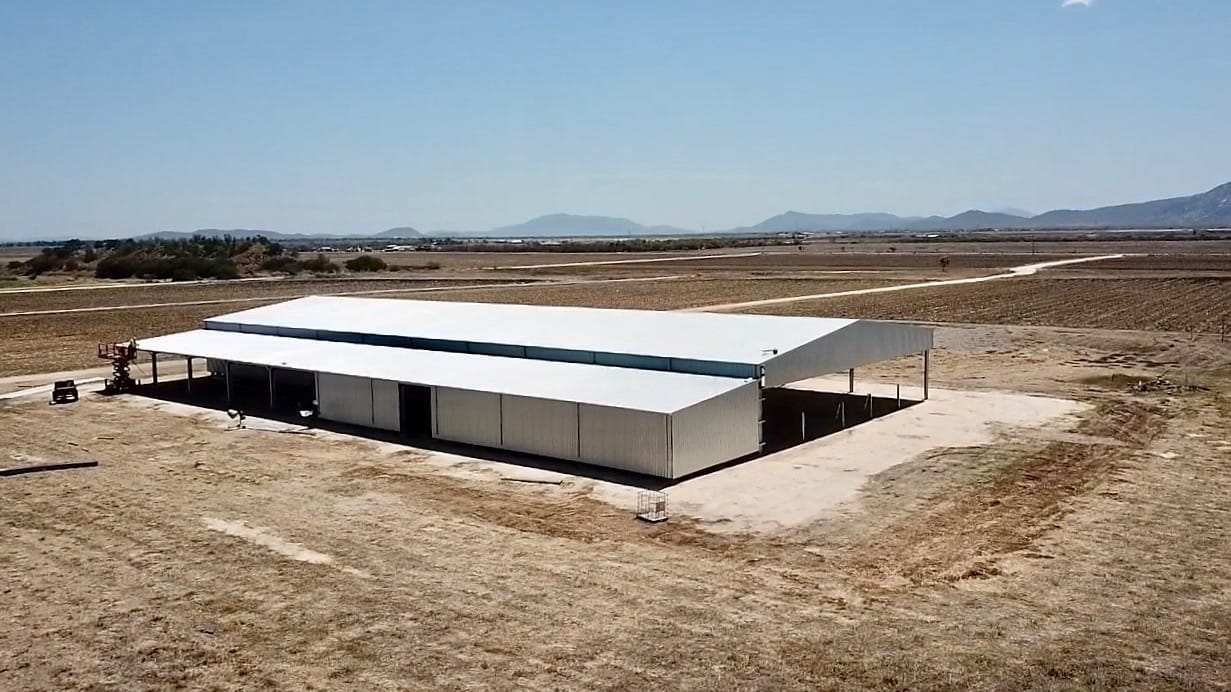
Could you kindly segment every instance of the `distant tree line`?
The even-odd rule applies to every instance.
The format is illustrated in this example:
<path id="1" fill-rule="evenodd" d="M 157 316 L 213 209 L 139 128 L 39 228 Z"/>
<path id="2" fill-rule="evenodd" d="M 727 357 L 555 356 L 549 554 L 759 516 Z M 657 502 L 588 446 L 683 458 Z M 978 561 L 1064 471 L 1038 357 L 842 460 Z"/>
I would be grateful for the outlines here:
<path id="1" fill-rule="evenodd" d="M 206 278 L 232 279 L 240 276 L 242 267 L 269 262 L 271 258 L 283 257 L 286 250 L 283 245 L 261 237 L 244 238 L 199 236 L 186 239 L 132 239 L 91 241 L 71 240 L 55 246 L 44 247 L 38 255 L 23 262 L 10 262 L 7 270 L 32 277 L 51 272 L 76 272 L 92 269 L 96 278 L 109 279 L 137 278 L 182 281 Z"/>
<path id="2" fill-rule="evenodd" d="M 233 279 L 245 274 L 261 272 L 295 275 L 305 272 L 317 274 L 337 274 L 343 267 L 319 253 L 312 257 L 302 258 L 282 244 L 259 236 L 248 238 L 199 236 L 186 239 L 159 239 L 87 241 L 73 240 L 43 248 L 39 254 L 27 260 L 9 262 L 7 272 L 33 277 L 52 272 L 76 273 L 90 270 L 99 279 L 138 279 L 183 281 L 202 279 Z M 374 255 L 362 255 L 346 261 L 345 268 L 352 272 L 378 272 L 401 267 L 389 267 L 383 259 Z"/>

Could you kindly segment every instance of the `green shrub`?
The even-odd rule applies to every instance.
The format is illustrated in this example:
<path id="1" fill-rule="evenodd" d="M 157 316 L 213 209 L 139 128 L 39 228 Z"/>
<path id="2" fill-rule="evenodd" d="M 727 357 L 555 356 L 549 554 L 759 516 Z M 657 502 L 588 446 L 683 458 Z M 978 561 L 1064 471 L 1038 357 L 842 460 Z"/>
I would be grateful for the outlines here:
<path id="1" fill-rule="evenodd" d="M 298 274 L 301 270 L 301 265 L 292 257 L 285 255 L 277 255 L 264 260 L 260 266 L 262 270 L 266 271 L 290 274 Z"/>
<path id="2" fill-rule="evenodd" d="M 62 261 L 50 253 L 45 252 L 32 258 L 25 263 L 25 270 L 28 275 L 35 276 L 60 268 Z"/>
<path id="3" fill-rule="evenodd" d="M 387 268 L 385 261 L 378 257 L 364 254 L 346 261 L 345 265 L 348 270 L 355 272 L 371 272 L 382 271 Z"/>
<path id="4" fill-rule="evenodd" d="M 340 271 L 339 265 L 325 257 L 323 254 L 318 254 L 315 258 L 308 260 L 302 260 L 298 263 L 303 270 L 318 273 L 336 273 Z"/>

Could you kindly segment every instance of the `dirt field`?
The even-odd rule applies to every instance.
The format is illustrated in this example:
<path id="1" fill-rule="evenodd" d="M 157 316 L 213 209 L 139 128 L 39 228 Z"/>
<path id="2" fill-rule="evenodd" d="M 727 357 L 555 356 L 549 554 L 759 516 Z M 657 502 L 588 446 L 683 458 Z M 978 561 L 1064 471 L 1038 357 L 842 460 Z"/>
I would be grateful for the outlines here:
<path id="1" fill-rule="evenodd" d="M 1000 391 L 1069 399 L 1075 413 L 1059 422 L 995 426 L 980 443 L 929 442 L 927 405 L 909 410 L 919 424 L 900 424 L 902 444 L 927 450 L 825 497 L 855 495 L 830 509 L 773 507 L 800 500 L 788 492 L 765 503 L 793 520 L 773 529 L 747 519 L 759 511 L 746 503 L 726 516 L 712 493 L 767 480 L 746 464 L 702 479 L 664 524 L 644 525 L 586 480 L 547 485 L 504 481 L 473 459 L 316 432 L 229 431 L 226 415 L 142 399 L 86 396 L 76 405 L 48 407 L 43 395 L 0 401 L 0 467 L 95 458 L 98 468 L 0 478 L 0 689 L 696 689 L 1227 689 L 1231 674 L 1231 534 L 1226 517 L 1231 501 L 1231 343 L 1210 335 L 1231 310 L 1231 271 L 1221 264 L 1229 246 L 1175 243 L 1055 243 L 1048 254 L 1167 253 L 1052 270 L 1022 278 L 772 306 L 767 312 L 982 323 L 938 328 L 932 386 L 975 393 L 969 401 L 999 401 Z M 577 255 L 460 256 L 442 279 L 468 272 L 493 280 L 678 275 L 680 279 L 427 293 L 400 297 L 672 309 L 890 285 L 930 272 L 935 255 L 907 251 L 861 253 L 810 244 L 798 255 L 551 270 L 484 271 L 485 266 L 568 262 Z M 193 328 L 204 318 L 277 299 L 291 283 L 0 294 L 0 312 L 241 298 L 248 302 L 0 318 L 6 338 L 0 376 L 95 366 L 95 343 Z M 952 276 L 981 275 L 1044 260 L 1026 244 L 961 255 L 951 248 Z M 919 364 L 910 358 L 860 370 L 861 382 L 916 381 Z M 833 463 L 832 474 L 849 470 L 835 442 L 818 458 L 791 457 L 780 468 Z M 285 294 L 349 291 L 353 282 L 316 282 Z M 1127 384 L 1161 375 L 1176 385 L 1137 393 Z M 820 274 L 845 267 L 877 274 Z M 363 287 L 406 286 L 381 278 Z"/>
<path id="2" fill-rule="evenodd" d="M 32 311 L 228 300 L 272 301 L 313 294 L 337 294 L 421 289 L 534 280 L 522 277 L 463 279 L 412 278 L 383 276 L 379 278 L 320 279 L 292 279 L 251 282 L 216 282 L 181 285 L 173 283 L 145 284 L 124 284 L 113 288 L 99 289 L 0 293 L 0 314 Z M 230 311 L 225 306 L 216 309 Z"/>
<path id="3" fill-rule="evenodd" d="M 40 248 L 26 247 L 0 247 L 0 266 L 6 265 L 11 261 L 24 261 L 36 255 L 40 252 Z"/>
<path id="4" fill-rule="evenodd" d="M 746 252 L 750 250 L 727 248 L 708 251 L 682 252 L 586 253 L 540 252 L 465 252 L 431 251 L 360 253 L 334 252 L 326 255 L 334 261 L 343 262 L 363 254 L 376 254 L 388 264 L 404 267 L 424 267 L 429 264 L 438 264 L 441 270 L 471 270 L 513 266 L 581 262 L 604 262 L 634 259 L 640 260 L 670 258 L 693 255 L 710 255 L 737 252 Z"/>
<path id="5" fill-rule="evenodd" d="M 949 286 L 904 292 L 835 298 L 755 308 L 756 312 L 769 314 L 831 316 L 947 322 L 1040 325 L 1118 329 L 1219 333 L 1225 321 L 1231 330 L 1231 277 L 1216 279 L 1063 279 L 1030 277 L 965 286 Z"/>
<path id="6" fill-rule="evenodd" d="M 336 688 L 813 689 L 1211 689 L 1231 680 L 1231 602 L 1224 587 L 1231 572 L 1231 534 L 1224 521 L 1231 485 L 1224 463 L 1231 440 L 1229 392 L 1130 394 L 1119 385 L 1090 385 L 1091 376 L 1144 368 L 1161 354 L 1159 336 L 989 327 L 942 330 L 941 385 L 971 386 L 992 375 L 995 385 L 1077 395 L 1095 407 L 1068 430 L 1005 433 L 997 443 L 974 448 L 940 449 L 875 476 L 855 502 L 806 527 L 769 534 L 715 534 L 679 513 L 664 525 L 644 525 L 573 486 L 540 486 L 444 475 L 421 454 L 339 439 L 247 430 L 225 433 L 226 417 L 154 410 L 140 400 L 87 398 L 75 406 L 49 408 L 42 401 L 0 404 L 0 466 L 93 457 L 99 468 L 0 479 L 7 500 L 0 504 L 0 572 L 8 617 L 0 627 L 0 684 L 9 689 Z M 1168 339 L 1166 358 L 1200 365 L 1206 381 L 1224 386 L 1231 348 Z M 1054 349 L 1036 369 L 1021 367 L 1038 342 Z"/>
<path id="7" fill-rule="evenodd" d="M 531 286 L 514 292 L 500 289 L 468 291 L 464 294 L 436 293 L 414 297 L 435 300 L 461 300 L 479 302 L 514 302 L 550 305 L 668 310 L 691 308 L 724 302 L 791 296 L 816 292 L 835 292 L 891 285 L 901 282 L 888 279 L 699 279 L 683 278 L 655 282 L 601 283 L 577 286 Z"/>
<path id="8" fill-rule="evenodd" d="M 672 269 L 694 271 L 720 270 L 732 272 L 800 271 L 867 270 L 893 271 L 898 270 L 930 270 L 940 275 L 940 257 L 949 257 L 951 270 L 972 269 L 996 269 L 1047 261 L 1073 258 L 1073 254 L 1032 254 L 905 252 L 845 252 L 823 253 L 791 252 L 777 249 L 753 256 L 693 260 L 673 265 Z M 665 265 L 649 263 L 619 265 L 619 270 L 662 271 Z M 610 270 L 616 267 L 608 266 L 594 268 Z"/>

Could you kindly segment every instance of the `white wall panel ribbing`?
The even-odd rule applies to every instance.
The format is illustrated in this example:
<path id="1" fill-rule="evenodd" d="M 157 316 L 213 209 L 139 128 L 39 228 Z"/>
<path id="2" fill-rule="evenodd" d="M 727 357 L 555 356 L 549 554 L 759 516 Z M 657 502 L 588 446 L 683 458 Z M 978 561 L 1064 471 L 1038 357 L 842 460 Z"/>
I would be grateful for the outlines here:
<path id="1" fill-rule="evenodd" d="M 735 391 L 697 404 L 672 415 L 671 428 L 671 478 L 679 478 L 739 457 L 760 452 L 761 388 L 754 381 Z"/>
<path id="2" fill-rule="evenodd" d="M 501 447 L 501 396 L 497 394 L 444 387 L 435 387 L 435 404 L 433 413 L 435 438 L 492 447 Z"/>
<path id="3" fill-rule="evenodd" d="M 356 425 L 373 427 L 372 389 L 371 380 L 366 378 L 325 373 L 318 373 L 318 392 L 319 414 L 323 419 Z"/>
<path id="4" fill-rule="evenodd" d="M 933 330 L 929 328 L 895 323 L 860 320 L 795 349 L 774 357 L 765 364 L 765 387 L 777 387 L 809 378 L 918 353 L 933 348 Z"/>
<path id="5" fill-rule="evenodd" d="M 502 395 L 502 431 L 503 447 L 512 450 L 545 456 L 571 460 L 579 459 L 578 403 L 515 396 Z"/>
<path id="6" fill-rule="evenodd" d="M 580 460 L 587 463 L 662 477 L 670 477 L 670 450 L 668 427 L 669 416 L 665 414 L 584 404 L 579 406 Z"/>
<path id="7" fill-rule="evenodd" d="M 399 431 L 401 427 L 399 383 L 382 380 L 372 380 L 373 427 L 391 431 Z"/>

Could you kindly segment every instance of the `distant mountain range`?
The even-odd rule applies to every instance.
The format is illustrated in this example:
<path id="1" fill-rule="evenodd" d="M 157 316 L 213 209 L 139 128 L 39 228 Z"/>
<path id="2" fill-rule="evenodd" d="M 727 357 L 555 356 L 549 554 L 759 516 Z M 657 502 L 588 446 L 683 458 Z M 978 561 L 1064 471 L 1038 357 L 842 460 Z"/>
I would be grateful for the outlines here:
<path id="1" fill-rule="evenodd" d="M 903 217 L 887 213 L 815 214 L 790 211 L 770 218 L 755 225 L 716 232 L 737 233 L 923 231 L 1006 229 L 1231 227 L 1231 186 L 1230 182 L 1198 195 L 1081 210 L 1055 210 L 1032 216 L 1010 210 L 991 212 L 972 210 L 949 217 Z M 265 236 L 273 240 L 296 241 L 330 238 L 501 237 L 536 237 L 541 238 L 662 236 L 696 234 L 697 230 L 660 225 L 646 226 L 625 218 L 551 213 L 516 225 L 502 226 L 486 231 L 439 231 L 421 232 L 409 226 L 393 228 L 373 234 L 299 234 L 247 229 L 224 230 L 206 229 L 190 232 L 162 232 L 145 235 L 140 238 L 183 238 L 199 235 Z"/>
<path id="2" fill-rule="evenodd" d="M 1111 206 L 1088 211 L 1054 210 L 1031 218 L 1030 223 L 1060 227 L 1093 225 L 1127 227 L 1150 226 L 1231 226 L 1231 183 L 1226 183 L 1207 192 L 1191 196 L 1158 200 L 1134 204 Z"/>
<path id="3" fill-rule="evenodd" d="M 624 218 L 597 216 L 587 216 L 568 214 L 552 214 L 535 218 L 520 224 L 495 228 L 485 234 L 500 237 L 557 237 L 581 235 L 614 237 L 620 236 L 690 234 L 698 231 L 663 225 L 655 226 L 645 226 Z"/>
<path id="4" fill-rule="evenodd" d="M 790 212 L 773 217 L 756 225 L 737 230 L 753 232 L 904 230 L 921 231 L 1000 229 L 1125 228 L 1147 228 L 1213 226 L 1231 226 L 1231 183 L 1226 183 L 1204 193 L 1190 196 L 1082 210 L 1056 210 L 1032 216 L 1009 213 L 972 210 L 950 217 L 901 217 L 890 214 L 872 213 L 843 215 Z"/>

